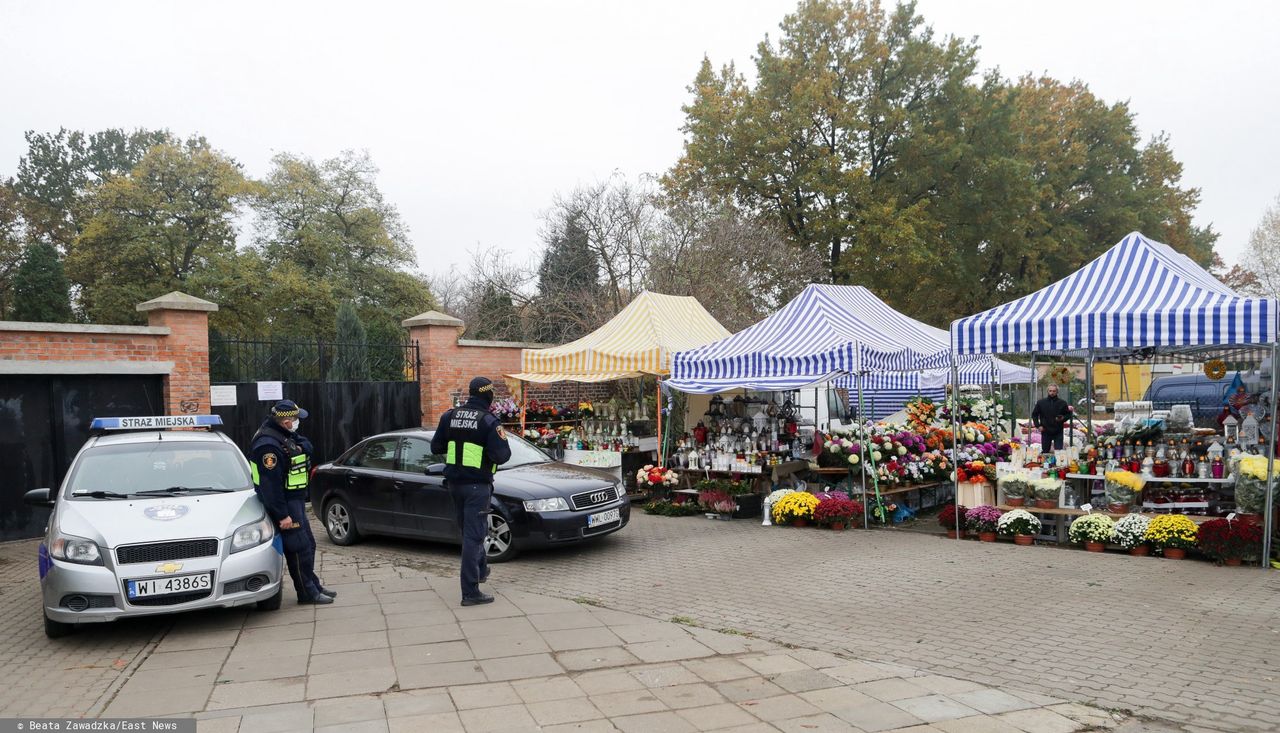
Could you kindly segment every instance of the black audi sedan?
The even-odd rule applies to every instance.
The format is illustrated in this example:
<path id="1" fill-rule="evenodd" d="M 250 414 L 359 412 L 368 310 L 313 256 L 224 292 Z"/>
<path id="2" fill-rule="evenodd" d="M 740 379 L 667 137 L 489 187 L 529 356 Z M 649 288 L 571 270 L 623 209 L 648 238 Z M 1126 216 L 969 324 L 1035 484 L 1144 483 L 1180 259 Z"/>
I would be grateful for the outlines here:
<path id="1" fill-rule="evenodd" d="M 453 501 L 443 482 L 444 456 L 431 453 L 432 430 L 416 428 L 383 433 L 362 440 L 333 461 L 314 468 L 309 489 L 311 504 L 335 545 L 350 545 L 365 535 L 385 535 L 461 543 Z M 520 437 L 507 435 L 513 456 L 495 475 L 486 551 L 490 562 L 508 561 L 525 549 L 583 541 L 616 532 L 629 522 L 630 504 L 618 480 L 607 472 L 560 463 Z"/>

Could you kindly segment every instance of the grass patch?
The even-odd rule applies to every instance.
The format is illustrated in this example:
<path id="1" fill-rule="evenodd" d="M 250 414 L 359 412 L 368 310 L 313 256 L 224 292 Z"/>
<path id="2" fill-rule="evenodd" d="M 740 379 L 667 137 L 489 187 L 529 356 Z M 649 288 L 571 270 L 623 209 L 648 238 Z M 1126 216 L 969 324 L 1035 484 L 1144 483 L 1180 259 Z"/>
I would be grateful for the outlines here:
<path id="1" fill-rule="evenodd" d="M 693 627 L 699 627 L 700 625 L 696 620 L 690 617 L 677 615 L 670 618 L 670 622 Z"/>
<path id="2" fill-rule="evenodd" d="M 587 597 L 580 596 L 572 599 L 574 602 L 585 605 L 596 607 L 602 607 L 603 605 L 599 600 Z"/>

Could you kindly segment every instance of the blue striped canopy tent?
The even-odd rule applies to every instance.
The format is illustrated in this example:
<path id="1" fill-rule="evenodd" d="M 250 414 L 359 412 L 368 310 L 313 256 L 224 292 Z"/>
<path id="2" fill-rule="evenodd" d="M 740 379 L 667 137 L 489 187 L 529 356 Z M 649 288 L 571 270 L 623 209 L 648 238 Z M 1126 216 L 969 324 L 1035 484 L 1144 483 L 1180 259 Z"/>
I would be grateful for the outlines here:
<path id="1" fill-rule="evenodd" d="M 782 309 L 735 335 L 674 355 L 669 386 L 685 392 L 709 393 L 738 388 L 767 391 L 794 389 L 828 383 L 841 375 L 874 372 L 936 370 L 949 368 L 952 360 L 946 332 L 905 316 L 887 305 L 864 287 L 810 284 Z M 969 361 L 986 361 L 983 357 L 973 357 Z"/>
<path id="2" fill-rule="evenodd" d="M 850 408 L 858 409 L 857 381 L 861 378 L 863 406 L 868 417 L 879 421 L 899 411 L 912 399 L 921 396 L 940 401 L 945 397 L 947 385 L 951 380 L 950 370 L 934 370 L 925 372 L 871 373 L 859 376 L 851 375 L 838 378 L 834 383 L 837 387 L 849 390 Z M 967 363 L 958 370 L 961 385 L 1026 384 L 1034 381 L 1032 369 L 1002 360 L 991 358 L 983 361 Z"/>
<path id="3" fill-rule="evenodd" d="M 951 323 L 951 340 L 957 355 L 1001 353 L 1092 353 L 1098 357 L 1122 356 L 1144 350 L 1173 351 L 1199 347 L 1264 345 L 1276 341 L 1276 303 L 1273 299 L 1245 297 L 1231 290 L 1186 256 L 1135 231 L 1075 273 L 1032 294 Z"/>

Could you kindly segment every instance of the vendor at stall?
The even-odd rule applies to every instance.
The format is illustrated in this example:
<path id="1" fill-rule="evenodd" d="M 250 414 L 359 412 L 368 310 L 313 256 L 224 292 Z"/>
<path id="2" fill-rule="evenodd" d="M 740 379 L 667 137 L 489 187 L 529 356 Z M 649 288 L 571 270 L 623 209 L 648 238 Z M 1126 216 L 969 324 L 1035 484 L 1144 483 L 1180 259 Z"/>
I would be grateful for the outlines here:
<path id="1" fill-rule="evenodd" d="M 1031 416 L 1033 424 L 1041 430 L 1041 450 L 1046 452 L 1063 448 L 1063 435 L 1064 429 L 1071 419 L 1072 407 L 1058 396 L 1058 385 L 1048 386 L 1047 396 L 1036 403 Z"/>

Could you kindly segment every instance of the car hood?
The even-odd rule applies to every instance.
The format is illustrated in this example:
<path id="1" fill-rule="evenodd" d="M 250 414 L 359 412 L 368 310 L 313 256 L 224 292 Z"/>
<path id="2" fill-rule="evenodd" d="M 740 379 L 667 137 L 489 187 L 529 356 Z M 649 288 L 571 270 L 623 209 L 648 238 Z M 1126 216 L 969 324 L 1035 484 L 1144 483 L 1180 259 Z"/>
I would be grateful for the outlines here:
<path id="1" fill-rule="evenodd" d="M 57 527 L 64 533 L 92 540 L 107 549 L 122 545 L 203 537 L 227 538 L 239 527 L 259 519 L 264 515 L 264 508 L 253 491 L 237 491 L 232 493 L 139 499 L 79 500 L 60 502 L 56 512 Z"/>
<path id="2" fill-rule="evenodd" d="M 617 478 L 605 471 L 555 462 L 549 462 L 498 471 L 494 479 L 495 492 L 520 500 L 548 498 L 559 496 L 567 498 L 572 494 L 614 486 L 618 483 Z"/>

